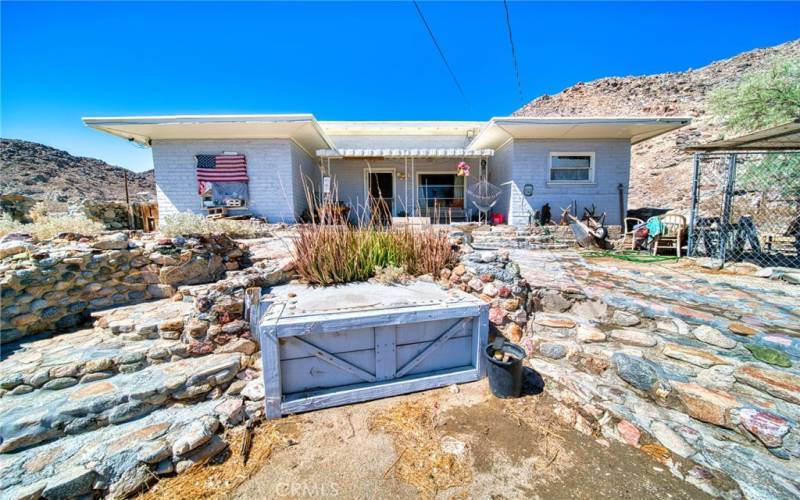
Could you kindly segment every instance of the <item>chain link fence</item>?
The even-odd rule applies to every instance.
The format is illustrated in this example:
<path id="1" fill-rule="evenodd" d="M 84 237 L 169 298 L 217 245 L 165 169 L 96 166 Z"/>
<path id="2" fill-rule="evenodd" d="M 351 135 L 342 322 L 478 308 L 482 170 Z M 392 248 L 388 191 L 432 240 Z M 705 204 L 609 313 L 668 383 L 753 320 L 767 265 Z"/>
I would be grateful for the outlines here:
<path id="1" fill-rule="evenodd" d="M 800 267 L 800 152 L 699 153 L 695 155 L 692 204 L 688 244 L 689 256 L 716 258 L 724 262 L 749 262 L 762 266 L 787 267 Z"/>

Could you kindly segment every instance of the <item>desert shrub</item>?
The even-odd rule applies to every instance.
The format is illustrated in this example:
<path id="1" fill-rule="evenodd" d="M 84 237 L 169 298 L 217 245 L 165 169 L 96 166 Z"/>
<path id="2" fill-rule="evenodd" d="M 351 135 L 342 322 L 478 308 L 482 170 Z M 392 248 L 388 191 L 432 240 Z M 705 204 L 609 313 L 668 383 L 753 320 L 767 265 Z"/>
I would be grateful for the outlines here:
<path id="1" fill-rule="evenodd" d="M 24 224 L 12 221 L 4 216 L 0 221 L 0 236 L 13 232 L 17 232 L 30 234 L 35 238 L 39 240 L 45 240 L 53 238 L 62 233 L 74 233 L 86 236 L 93 236 L 101 233 L 105 229 L 103 225 L 95 221 L 89 219 L 82 215 L 62 215 L 54 216 L 38 215 L 36 221 L 28 224 Z"/>
<path id="2" fill-rule="evenodd" d="M 790 121 L 800 116 L 800 58 L 775 58 L 766 69 L 747 73 L 737 82 L 716 88 L 710 95 L 709 101 L 711 111 L 715 117 L 722 120 L 727 129 L 739 132 L 746 132 Z"/>
<path id="3" fill-rule="evenodd" d="M 24 232 L 25 225 L 23 223 L 13 220 L 10 215 L 3 213 L 0 216 L 0 237 L 10 233 Z"/>
<path id="4" fill-rule="evenodd" d="M 193 234 L 208 234 L 223 233 L 233 238 L 251 238 L 269 236 L 270 232 L 264 223 L 245 220 L 211 219 L 188 212 L 165 216 L 159 227 L 159 232 L 168 237 Z"/>
<path id="5" fill-rule="evenodd" d="M 425 230 L 403 229 L 388 229 L 370 226 L 357 228 L 349 226 L 310 224 L 299 227 L 293 253 L 296 269 L 301 278 L 313 284 L 326 285 L 366 280 L 374 276 L 376 271 L 392 267 L 402 267 L 409 275 L 437 274 L 442 268 L 456 264 L 457 257 L 445 233 L 430 228 Z"/>
<path id="6" fill-rule="evenodd" d="M 34 223 L 36 222 L 43 221 L 47 217 L 48 211 L 47 207 L 44 202 L 38 201 L 32 208 L 29 213 L 29 216 Z"/>

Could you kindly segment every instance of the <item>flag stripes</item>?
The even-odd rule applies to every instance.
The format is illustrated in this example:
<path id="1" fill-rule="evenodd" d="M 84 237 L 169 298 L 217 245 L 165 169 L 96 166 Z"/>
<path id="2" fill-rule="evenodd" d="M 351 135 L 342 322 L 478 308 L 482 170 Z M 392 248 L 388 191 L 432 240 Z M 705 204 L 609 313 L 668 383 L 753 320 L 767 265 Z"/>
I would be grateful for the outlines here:
<path id="1" fill-rule="evenodd" d="M 197 155 L 197 179 L 199 183 L 212 182 L 248 182 L 249 180 L 247 173 L 247 163 L 244 155 Z"/>

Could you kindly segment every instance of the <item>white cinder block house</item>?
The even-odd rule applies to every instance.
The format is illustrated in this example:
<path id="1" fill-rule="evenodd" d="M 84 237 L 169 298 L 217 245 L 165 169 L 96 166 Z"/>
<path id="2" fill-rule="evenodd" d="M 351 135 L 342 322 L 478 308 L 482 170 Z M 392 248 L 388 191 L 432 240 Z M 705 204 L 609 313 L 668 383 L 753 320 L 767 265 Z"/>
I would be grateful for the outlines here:
<path id="1" fill-rule="evenodd" d="M 690 123 L 690 118 L 662 117 L 632 118 L 547 118 L 500 117 L 484 122 L 369 122 L 319 121 L 311 114 L 290 115 L 224 115 L 84 118 L 85 125 L 152 148 L 160 218 L 176 212 L 206 213 L 209 206 L 227 205 L 229 213 L 248 213 L 274 221 L 296 222 L 307 208 L 308 191 L 318 198 L 324 193 L 351 207 L 351 219 L 380 197 L 392 215 L 435 216 L 441 219 L 475 219 L 479 214 L 469 189 L 483 178 L 502 191 L 491 211 L 515 226 L 527 224 L 532 214 L 548 202 L 556 218 L 560 208 L 572 205 L 579 211 L 594 204 L 598 214 L 606 211 L 609 224 L 619 224 L 627 207 L 631 146 Z M 223 168 L 230 156 L 246 162 L 246 176 L 229 183 Z M 469 176 L 458 176 L 458 166 L 463 162 L 471 166 Z M 200 183 L 203 178 L 212 178 L 212 182 Z"/>

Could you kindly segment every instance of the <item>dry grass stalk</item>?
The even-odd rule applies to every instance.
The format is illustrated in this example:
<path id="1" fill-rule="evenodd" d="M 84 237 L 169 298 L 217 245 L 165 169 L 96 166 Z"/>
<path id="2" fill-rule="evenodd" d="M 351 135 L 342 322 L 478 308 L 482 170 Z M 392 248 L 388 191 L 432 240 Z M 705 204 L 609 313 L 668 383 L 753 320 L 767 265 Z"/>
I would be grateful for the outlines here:
<path id="1" fill-rule="evenodd" d="M 105 230 L 105 226 L 82 215 L 49 215 L 37 214 L 36 222 L 24 224 L 14 221 L 4 215 L 0 216 L 0 236 L 11 233 L 28 233 L 38 240 L 42 241 L 54 238 L 61 233 L 74 233 L 89 236 L 97 235 Z"/>
<path id="2" fill-rule="evenodd" d="M 224 437 L 229 446 L 228 450 L 204 464 L 199 464 L 176 476 L 163 478 L 148 491 L 138 497 L 144 500 L 183 500 L 187 498 L 198 499 L 216 499 L 229 498 L 231 493 L 263 467 L 274 451 L 289 445 L 290 441 L 296 440 L 298 436 L 287 423 L 287 418 L 277 422 L 266 422 L 256 426 L 252 432 L 252 441 L 248 459 L 246 465 L 240 452 L 245 435 L 245 427 L 241 426 L 229 431 Z M 222 463 L 216 463 L 217 457 L 228 455 Z"/>
<path id="3" fill-rule="evenodd" d="M 416 487 L 423 498 L 434 498 L 438 492 L 469 483 L 472 479 L 472 472 L 465 456 L 459 456 L 447 453 L 442 450 L 439 438 L 435 432 L 436 418 L 434 407 L 417 401 L 402 403 L 386 411 L 373 416 L 370 421 L 370 430 L 382 431 L 392 436 L 396 450 L 400 451 L 398 457 L 387 472 L 387 476 L 393 473 L 395 477 Z"/>
<path id="4" fill-rule="evenodd" d="M 364 281 L 374 276 L 376 268 L 403 267 L 410 275 L 417 276 L 425 274 L 437 275 L 442 268 L 454 265 L 457 257 L 445 233 L 434 229 L 421 230 L 384 228 L 372 226 L 358 228 L 342 225 L 307 224 L 299 227 L 293 254 L 296 269 L 301 278 L 312 284 L 328 285 L 356 281 Z"/>

